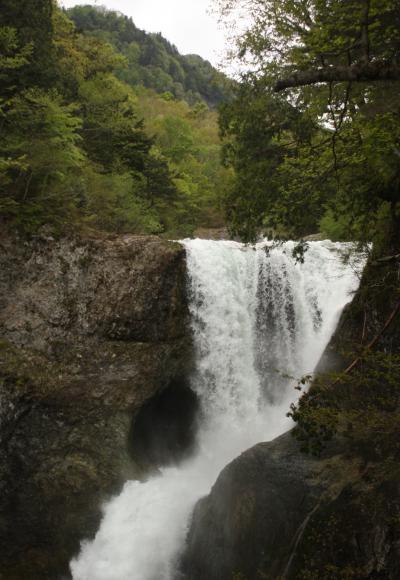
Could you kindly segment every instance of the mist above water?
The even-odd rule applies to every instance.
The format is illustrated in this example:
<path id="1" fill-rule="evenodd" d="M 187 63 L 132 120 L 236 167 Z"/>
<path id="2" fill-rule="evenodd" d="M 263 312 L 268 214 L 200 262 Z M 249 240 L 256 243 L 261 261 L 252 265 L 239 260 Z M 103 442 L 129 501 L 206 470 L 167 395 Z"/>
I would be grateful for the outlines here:
<path id="1" fill-rule="evenodd" d="M 311 242 L 304 264 L 296 264 L 291 256 L 293 241 L 269 250 L 269 244 L 265 242 L 253 247 L 226 241 L 186 240 L 187 262 L 191 320 L 196 353 L 196 369 L 191 380 L 191 387 L 197 393 L 200 403 L 200 424 L 195 455 L 176 466 L 163 468 L 146 482 L 130 481 L 126 483 L 120 495 L 106 505 L 99 531 L 92 542 L 83 542 L 81 552 L 71 563 L 73 580 L 175 580 L 179 579 L 178 565 L 193 508 L 197 500 L 208 492 L 223 467 L 241 452 L 257 442 L 271 439 L 291 427 L 285 413 L 295 397 L 291 376 L 299 377 L 313 371 L 334 330 L 341 312 L 358 285 L 358 278 L 353 268 L 342 263 L 341 255 L 346 245 L 327 242 Z"/>

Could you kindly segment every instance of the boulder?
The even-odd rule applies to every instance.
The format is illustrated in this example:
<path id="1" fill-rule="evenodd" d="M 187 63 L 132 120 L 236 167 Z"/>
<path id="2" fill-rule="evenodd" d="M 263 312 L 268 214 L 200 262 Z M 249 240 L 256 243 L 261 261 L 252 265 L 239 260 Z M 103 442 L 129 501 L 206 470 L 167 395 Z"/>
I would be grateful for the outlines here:
<path id="1" fill-rule="evenodd" d="M 298 453 L 297 445 L 290 434 L 286 434 L 269 443 L 260 443 L 242 454 L 222 471 L 211 491 L 210 495 L 200 500 L 195 509 L 182 565 L 185 578 L 192 580 L 221 580 L 267 578 L 281 578 L 289 567 L 302 528 L 317 504 L 323 485 L 316 476 L 319 461 Z"/>

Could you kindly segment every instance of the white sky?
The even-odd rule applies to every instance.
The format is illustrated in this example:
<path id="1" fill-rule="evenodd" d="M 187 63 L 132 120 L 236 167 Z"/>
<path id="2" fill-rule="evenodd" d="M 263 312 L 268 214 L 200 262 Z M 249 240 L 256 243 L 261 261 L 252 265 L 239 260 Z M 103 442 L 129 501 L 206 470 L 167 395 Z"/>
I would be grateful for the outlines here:
<path id="1" fill-rule="evenodd" d="M 212 5 L 212 0 L 60 0 L 60 4 L 65 7 L 69 7 L 79 4 L 86 4 L 103 5 L 111 9 L 119 11 L 126 15 L 131 16 L 135 24 L 140 28 L 150 32 L 162 32 L 163 36 L 176 46 L 182 54 L 194 53 L 199 55 L 216 65 L 221 62 L 226 44 L 226 35 L 223 29 L 218 23 L 216 15 L 209 12 Z"/>

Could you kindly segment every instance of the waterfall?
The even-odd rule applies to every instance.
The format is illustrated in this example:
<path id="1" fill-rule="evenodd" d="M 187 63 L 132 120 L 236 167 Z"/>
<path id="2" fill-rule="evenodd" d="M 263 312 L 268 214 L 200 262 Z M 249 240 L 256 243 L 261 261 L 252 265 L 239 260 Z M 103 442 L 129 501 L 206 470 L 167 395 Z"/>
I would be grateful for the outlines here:
<path id="1" fill-rule="evenodd" d="M 120 494 L 106 505 L 99 531 L 92 542 L 83 542 L 79 557 L 70 563 L 73 580 L 178 580 L 177 566 L 194 503 L 208 492 L 222 468 L 243 450 L 260 441 L 273 438 L 291 427 L 286 415 L 290 402 L 296 397 L 291 376 L 298 377 L 312 372 L 333 332 L 341 311 L 358 285 L 358 278 L 354 269 L 340 259 L 346 245 L 327 242 L 311 242 L 304 264 L 296 264 L 291 256 L 294 243 L 289 242 L 274 248 L 267 241 L 250 248 L 235 242 L 222 241 L 185 240 L 192 325 L 196 354 L 196 367 L 192 380 L 192 388 L 198 394 L 201 406 L 201 421 L 195 455 L 178 465 L 161 469 L 159 474 L 144 482 L 128 481 Z"/>

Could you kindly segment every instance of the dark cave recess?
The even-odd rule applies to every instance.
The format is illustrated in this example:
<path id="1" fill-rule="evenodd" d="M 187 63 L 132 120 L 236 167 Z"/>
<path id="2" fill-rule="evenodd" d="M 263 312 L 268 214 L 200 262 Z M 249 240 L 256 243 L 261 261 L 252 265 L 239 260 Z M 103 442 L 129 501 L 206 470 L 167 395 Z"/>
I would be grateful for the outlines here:
<path id="1" fill-rule="evenodd" d="M 179 379 L 174 381 L 165 389 L 150 400 L 147 404 L 142 407 L 137 415 L 130 431 L 128 444 L 130 455 L 143 469 L 147 470 L 178 463 L 190 455 L 194 451 L 197 427 L 197 420 L 199 409 L 199 398 L 190 387 L 186 379 Z"/>

